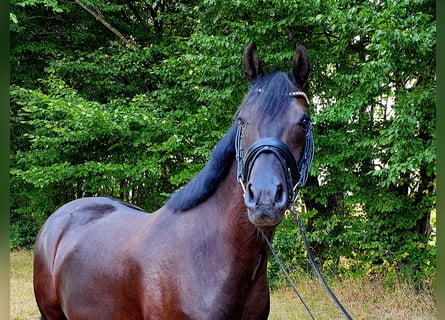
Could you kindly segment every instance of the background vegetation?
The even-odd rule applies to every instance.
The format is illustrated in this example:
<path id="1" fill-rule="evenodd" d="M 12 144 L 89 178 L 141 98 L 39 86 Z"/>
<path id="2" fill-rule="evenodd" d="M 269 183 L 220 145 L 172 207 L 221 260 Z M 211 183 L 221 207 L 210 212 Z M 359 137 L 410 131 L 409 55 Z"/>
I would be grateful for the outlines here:
<path id="1" fill-rule="evenodd" d="M 248 86 L 241 70 L 241 55 L 246 44 L 255 40 L 266 71 L 289 70 L 295 44 L 300 43 L 308 48 L 312 63 L 309 92 L 312 102 L 316 155 L 308 186 L 302 191 L 300 203 L 314 253 L 326 273 L 335 276 L 363 275 L 371 277 L 382 273 L 389 282 L 401 276 L 419 286 L 434 286 L 436 248 L 435 244 L 436 162 L 435 148 L 436 38 L 435 0 L 383 0 L 231 1 L 211 0 L 101 1 L 11 0 L 10 24 L 11 177 L 11 248 L 32 246 L 36 233 L 48 215 L 65 202 L 82 196 L 101 195 L 121 198 L 151 211 L 161 206 L 171 192 L 183 185 L 203 167 L 215 143 L 229 127 Z M 296 272 L 308 272 L 309 268 L 298 235 L 296 224 L 288 216 L 278 229 L 274 243 L 286 266 Z M 269 265 L 272 284 L 282 283 L 274 262 Z"/>

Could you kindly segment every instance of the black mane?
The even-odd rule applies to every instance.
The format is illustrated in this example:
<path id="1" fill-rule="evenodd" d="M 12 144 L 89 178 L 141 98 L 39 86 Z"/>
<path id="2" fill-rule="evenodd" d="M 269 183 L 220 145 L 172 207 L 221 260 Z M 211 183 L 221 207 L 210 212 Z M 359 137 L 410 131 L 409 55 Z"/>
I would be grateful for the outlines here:
<path id="1" fill-rule="evenodd" d="M 219 186 L 221 181 L 226 177 L 231 166 L 235 158 L 235 140 L 237 128 L 237 122 L 235 122 L 226 134 L 216 145 L 206 166 L 184 187 L 173 193 L 166 203 L 166 206 L 176 211 L 186 211 L 195 207 L 209 198 L 216 190 Z M 282 112 L 289 105 L 291 88 L 288 76 L 283 71 L 266 75 L 258 78 L 251 87 L 240 107 L 240 108 L 248 108 L 252 99 L 255 99 L 255 103 L 260 121 L 268 117 L 272 117 Z"/>
<path id="2" fill-rule="evenodd" d="M 207 199 L 214 193 L 220 184 L 221 181 L 226 177 L 231 166 L 235 158 L 235 143 L 234 145 L 237 127 L 236 122 L 229 130 L 222 139 L 218 142 L 213 151 L 210 159 L 206 165 L 186 186 L 172 194 L 166 204 L 170 208 L 176 211 L 186 211 L 195 207 Z"/>

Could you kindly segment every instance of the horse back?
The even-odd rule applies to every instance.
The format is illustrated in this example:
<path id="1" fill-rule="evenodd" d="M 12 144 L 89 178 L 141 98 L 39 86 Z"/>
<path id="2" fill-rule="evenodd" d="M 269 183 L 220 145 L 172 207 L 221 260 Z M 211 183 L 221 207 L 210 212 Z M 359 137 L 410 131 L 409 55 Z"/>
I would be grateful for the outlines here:
<path id="1" fill-rule="evenodd" d="M 98 317 L 97 311 L 87 309 L 96 299 L 105 298 L 113 291 L 120 290 L 119 294 L 128 297 L 134 297 L 132 304 L 137 303 L 138 285 L 137 278 L 141 278 L 141 272 L 137 263 L 131 263 L 131 251 L 137 247 L 136 242 L 141 237 L 134 237 L 135 233 L 142 232 L 145 224 L 150 222 L 151 218 L 149 214 L 145 213 L 139 208 L 122 202 L 107 198 L 96 197 L 77 199 L 62 206 L 49 217 L 37 235 L 34 252 L 34 290 L 37 304 L 43 317 L 47 319 L 66 319 L 69 313 L 75 314 L 75 318 L 83 318 L 82 314 L 96 314 L 97 318 L 107 318 L 109 314 L 102 314 Z M 129 287 L 122 282 L 122 287 L 112 287 L 113 277 L 123 277 L 132 278 Z M 110 314 L 116 310 L 110 307 L 102 311 Z M 99 286 L 90 286 L 103 280 L 105 285 Z M 125 307 L 118 311 L 124 319 Z M 84 301 L 85 309 L 78 308 Z M 72 301 L 77 301 L 76 306 L 72 307 Z M 127 236 L 133 234 L 132 238 Z"/>

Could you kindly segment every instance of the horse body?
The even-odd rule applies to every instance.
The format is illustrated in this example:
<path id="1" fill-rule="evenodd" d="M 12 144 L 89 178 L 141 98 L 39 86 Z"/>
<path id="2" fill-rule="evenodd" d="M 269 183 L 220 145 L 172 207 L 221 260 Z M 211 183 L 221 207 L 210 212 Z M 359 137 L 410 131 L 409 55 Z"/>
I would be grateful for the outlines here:
<path id="1" fill-rule="evenodd" d="M 42 318 L 47 320 L 64 319 L 79 320 L 96 319 L 212 319 L 267 319 L 270 305 L 267 277 L 268 248 L 264 237 L 271 241 L 276 228 L 294 197 L 294 189 L 304 183 L 297 181 L 296 162 L 304 163 L 307 135 L 308 108 L 305 94 L 294 90 L 302 90 L 309 72 L 309 63 L 306 50 L 298 45 L 291 75 L 276 74 L 271 77 L 262 77 L 255 46 L 251 43 L 245 50 L 243 63 L 246 77 L 253 85 L 237 113 L 238 119 L 216 146 L 209 161 L 201 172 L 183 188 L 174 193 L 164 206 L 150 215 L 136 207 L 114 199 L 99 197 L 77 199 L 62 206 L 48 218 L 37 236 L 34 257 L 34 292 Z"/>
<path id="2" fill-rule="evenodd" d="M 59 314 L 62 320 L 63 314 L 70 319 L 266 319 L 269 303 L 268 296 L 259 298 L 255 291 L 268 292 L 266 275 L 267 253 L 264 241 L 257 233 L 256 228 L 246 219 L 241 190 L 231 175 L 219 188 L 233 194 L 231 203 L 221 203 L 211 198 L 204 204 L 184 214 L 174 212 L 165 206 L 153 214 L 147 214 L 114 200 L 106 198 L 84 198 L 72 201 L 58 209 L 48 220 L 38 236 L 40 240 L 35 247 L 35 273 L 36 297 L 40 297 L 39 306 L 47 314 Z M 98 311 L 97 305 L 106 306 Z M 60 233 L 52 233 L 55 227 Z M 54 296 L 46 297 L 48 291 Z M 100 267 L 93 266 L 100 261 Z"/>

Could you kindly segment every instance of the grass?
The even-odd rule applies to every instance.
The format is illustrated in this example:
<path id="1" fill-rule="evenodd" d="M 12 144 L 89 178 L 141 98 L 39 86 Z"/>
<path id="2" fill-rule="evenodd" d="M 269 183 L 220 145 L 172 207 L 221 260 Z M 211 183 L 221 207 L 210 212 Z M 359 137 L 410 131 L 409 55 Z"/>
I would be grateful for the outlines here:
<path id="1" fill-rule="evenodd" d="M 380 280 L 354 279 L 350 280 L 336 281 L 331 284 L 331 288 L 354 320 L 364 319 L 368 320 L 379 319 L 428 320 L 435 319 L 435 301 L 433 292 L 428 291 L 416 292 L 410 285 L 401 283 L 388 287 Z M 10 252 L 10 319 L 17 320 L 39 319 L 39 315 L 33 294 L 32 283 L 32 251 L 26 250 Z M 326 293 L 317 279 L 302 279 L 296 284 L 299 291 L 317 319 L 330 320 L 344 319 L 341 314 Z M 292 290 L 288 288 L 281 288 L 271 292 L 271 305 L 270 320 L 287 320 L 306 319 L 310 318 L 306 311 Z"/>
<path id="2" fill-rule="evenodd" d="M 435 301 L 433 292 L 416 292 L 409 284 L 397 284 L 391 287 L 387 287 L 382 280 L 353 279 L 333 282 L 330 286 L 339 300 L 350 314 L 353 319 L 366 320 L 398 319 L 402 320 L 428 320 L 435 319 Z M 320 282 L 313 279 L 305 279 L 297 283 L 297 288 L 314 315 L 318 319 L 345 319 L 324 290 Z M 292 290 L 284 287 L 271 293 L 271 314 L 269 320 L 279 320 L 310 319 L 310 317 Z"/>
<path id="3" fill-rule="evenodd" d="M 10 253 L 10 319 L 17 320 L 26 320 L 31 319 L 35 320 L 39 319 L 40 314 L 39 313 L 34 298 L 32 280 L 32 251 L 28 250 L 21 250 L 19 251 L 14 251 Z"/>

